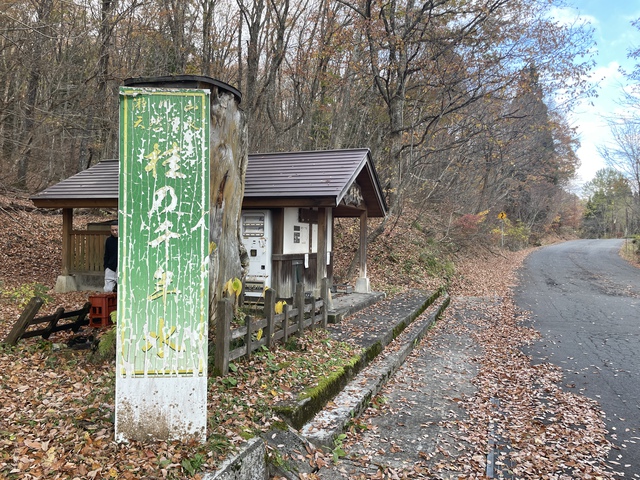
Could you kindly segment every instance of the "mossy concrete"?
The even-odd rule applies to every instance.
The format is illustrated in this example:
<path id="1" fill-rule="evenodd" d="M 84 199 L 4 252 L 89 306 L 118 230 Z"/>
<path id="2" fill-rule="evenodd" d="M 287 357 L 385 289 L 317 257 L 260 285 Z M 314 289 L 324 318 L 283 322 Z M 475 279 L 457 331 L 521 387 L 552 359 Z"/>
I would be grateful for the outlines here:
<path id="1" fill-rule="evenodd" d="M 389 378 L 405 360 L 413 348 L 426 333 L 448 305 L 449 298 L 443 288 L 433 292 L 412 291 L 390 300 L 381 301 L 373 308 L 367 308 L 346 318 L 342 323 L 328 326 L 330 336 L 335 340 L 344 341 L 363 348 L 363 353 L 353 357 L 347 365 L 315 387 L 301 393 L 297 402 L 279 406 L 277 410 L 291 428 L 275 428 L 261 437 L 250 440 L 237 456 L 224 463 L 224 473 L 219 470 L 214 476 L 204 475 L 205 480 L 222 479 L 244 480 L 265 478 L 268 474 L 294 478 L 303 473 L 309 473 L 309 463 L 305 457 L 306 445 L 324 446 L 331 450 L 334 441 L 344 430 L 350 420 L 360 414 Z M 400 347 L 389 353 L 385 354 L 385 347 L 397 337 Z M 256 462 L 255 471 L 248 468 L 250 462 Z M 335 406 L 326 408 L 331 399 Z M 406 330 L 413 322 L 416 326 Z"/>
<path id="2" fill-rule="evenodd" d="M 377 359 L 359 373 L 333 400 L 332 407 L 324 409 L 300 429 L 300 434 L 315 445 L 331 448 L 335 440 L 344 430 L 351 419 L 360 415 L 372 399 L 392 375 L 404 362 L 413 349 L 436 321 L 449 303 L 449 297 L 445 295 L 432 309 L 428 314 L 420 317 L 414 328 L 402 333 L 399 339 L 399 347 L 388 354 L 383 355 L 379 362 Z"/>
<path id="3" fill-rule="evenodd" d="M 339 393 L 366 363 L 362 356 L 354 356 L 348 364 L 344 366 L 324 379 L 316 386 L 311 389 L 303 391 L 299 396 L 298 400 L 294 402 L 281 404 L 274 407 L 274 411 L 295 429 L 298 429 L 324 407 L 329 400 Z"/>
<path id="4" fill-rule="evenodd" d="M 377 304 L 373 307 L 365 309 L 353 315 L 340 324 L 330 325 L 328 329 L 331 337 L 336 340 L 348 342 L 364 349 L 363 354 L 352 359 L 348 364 L 319 383 L 319 385 L 301 393 L 296 401 L 277 406 L 275 411 L 294 428 L 299 430 L 319 412 L 323 409 L 326 404 L 345 388 L 348 383 L 383 351 L 385 347 L 401 334 L 404 330 L 445 292 L 442 288 L 434 292 L 412 291 Z"/>
<path id="5" fill-rule="evenodd" d="M 212 473 L 206 473 L 201 476 L 202 480 L 267 480 L 269 476 L 266 458 L 266 446 L 264 441 L 260 437 L 255 437 L 242 446 L 238 454 L 224 462 L 216 472 Z"/>

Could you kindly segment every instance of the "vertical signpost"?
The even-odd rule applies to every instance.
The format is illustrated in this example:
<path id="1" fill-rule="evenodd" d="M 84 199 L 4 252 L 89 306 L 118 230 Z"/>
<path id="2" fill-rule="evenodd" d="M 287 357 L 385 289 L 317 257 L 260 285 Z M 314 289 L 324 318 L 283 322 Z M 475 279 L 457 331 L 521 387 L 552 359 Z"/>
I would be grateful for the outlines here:
<path id="1" fill-rule="evenodd" d="M 120 238 L 118 274 L 115 441 L 141 440 L 206 439 L 209 242 L 209 90 L 120 87 L 120 173 L 119 214 Z"/>
<path id="2" fill-rule="evenodd" d="M 505 221 L 507 217 L 506 213 L 503 211 L 501 211 L 498 216 L 498 217 L 501 221 L 501 248 L 504 248 L 504 227 Z"/>

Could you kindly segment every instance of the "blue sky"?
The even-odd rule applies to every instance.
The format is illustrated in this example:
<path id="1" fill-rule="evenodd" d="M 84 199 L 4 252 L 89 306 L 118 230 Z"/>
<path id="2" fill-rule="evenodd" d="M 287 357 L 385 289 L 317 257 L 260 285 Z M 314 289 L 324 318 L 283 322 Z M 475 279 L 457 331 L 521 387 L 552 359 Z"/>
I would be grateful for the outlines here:
<path id="1" fill-rule="evenodd" d="M 594 37 L 597 44 L 596 67 L 592 80 L 599 83 L 598 97 L 582 103 L 570 120 L 573 126 L 577 127 L 580 136 L 581 146 L 577 153 L 581 161 L 577 182 L 579 186 L 594 177 L 596 171 L 606 166 L 598 152 L 598 147 L 611 143 L 611 136 L 604 117 L 614 116 L 623 109 L 618 103 L 622 96 L 622 89 L 626 84 L 625 77 L 619 73 L 620 67 L 631 71 L 635 62 L 627 58 L 630 49 L 640 48 L 640 30 L 631 25 L 631 21 L 640 18 L 640 0 L 566 0 L 570 7 L 558 13 L 558 17 L 573 18 L 579 17 L 588 21 L 595 30 Z"/>

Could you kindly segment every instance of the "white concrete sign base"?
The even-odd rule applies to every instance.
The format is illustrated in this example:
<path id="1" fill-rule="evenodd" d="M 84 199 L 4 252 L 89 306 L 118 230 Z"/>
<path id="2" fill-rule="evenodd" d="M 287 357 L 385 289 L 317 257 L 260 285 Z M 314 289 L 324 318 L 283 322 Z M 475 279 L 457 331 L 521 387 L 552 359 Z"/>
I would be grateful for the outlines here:
<path id="1" fill-rule="evenodd" d="M 207 411 L 207 376 L 187 377 L 116 377 L 116 399 L 115 438 L 116 442 L 166 440 L 183 440 L 190 438 L 203 443 L 206 439 Z"/>

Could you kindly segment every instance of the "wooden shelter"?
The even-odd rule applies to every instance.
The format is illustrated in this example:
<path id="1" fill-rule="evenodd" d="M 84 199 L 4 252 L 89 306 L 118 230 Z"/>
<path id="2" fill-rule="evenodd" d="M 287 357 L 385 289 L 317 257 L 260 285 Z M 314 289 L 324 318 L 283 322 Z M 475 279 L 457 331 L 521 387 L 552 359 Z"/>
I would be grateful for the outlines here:
<path id="1" fill-rule="evenodd" d="M 268 211 L 272 222 L 270 258 L 271 285 L 282 297 L 293 291 L 296 281 L 303 280 L 307 289 L 316 289 L 321 279 L 332 275 L 332 259 L 331 254 L 333 219 L 340 217 L 360 218 L 360 250 L 359 265 L 360 277 L 356 284 L 356 291 L 369 291 L 366 263 L 366 238 L 368 217 L 385 217 L 387 208 L 369 149 L 343 149 L 339 150 L 259 154 L 249 154 L 242 212 Z M 103 276 L 102 256 L 108 227 L 93 226 L 85 230 L 73 230 L 73 211 L 78 208 L 118 208 L 119 164 L 118 160 L 103 160 L 94 166 L 50 187 L 30 198 L 37 208 L 61 209 L 63 217 L 62 246 L 62 270 L 55 289 L 59 291 L 100 289 Z M 308 251 L 288 251 L 299 226 L 309 224 L 309 236 Z M 300 278 L 300 260 L 304 267 Z"/>

